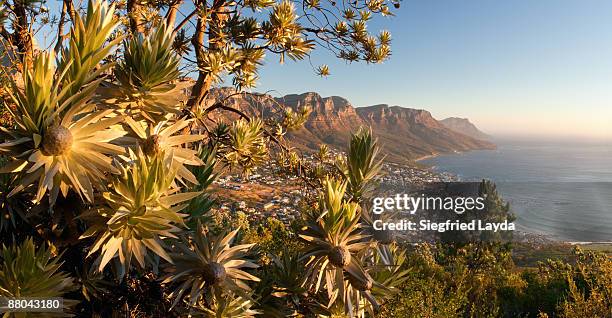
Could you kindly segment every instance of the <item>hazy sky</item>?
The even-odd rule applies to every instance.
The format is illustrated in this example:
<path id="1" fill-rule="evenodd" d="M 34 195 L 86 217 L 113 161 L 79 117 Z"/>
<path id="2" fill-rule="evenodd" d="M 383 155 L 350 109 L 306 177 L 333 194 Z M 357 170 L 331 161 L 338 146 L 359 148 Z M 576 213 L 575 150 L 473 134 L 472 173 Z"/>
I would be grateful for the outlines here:
<path id="1" fill-rule="evenodd" d="M 275 95 L 315 90 L 325 96 L 338 95 L 348 98 L 355 106 L 383 103 L 427 109 L 437 118 L 451 116 L 468 117 L 485 131 L 494 134 L 585 136 L 612 139 L 612 0 L 571 1 L 567 0 L 477 1 L 419 1 L 405 0 L 395 17 L 378 19 L 370 25 L 369 30 L 389 29 L 393 36 L 393 57 L 382 65 L 348 64 L 336 60 L 325 51 L 312 56 L 312 64 L 330 64 L 332 76 L 322 79 L 314 75 L 310 64 L 288 62 L 280 67 L 272 57 L 262 71 L 259 91 L 276 90 Z"/>
<path id="2" fill-rule="evenodd" d="M 307 61 L 278 64 L 275 56 L 267 56 L 267 63 L 260 72 L 261 78 L 256 91 L 276 90 L 272 94 L 280 95 L 310 91 L 315 91 L 324 96 L 337 95 L 345 97 L 357 107 L 382 103 L 427 109 L 438 119 L 452 116 L 467 117 L 485 132 L 498 135 L 597 137 L 612 140 L 612 0 L 445 0 L 404 0 L 395 17 L 377 18 L 369 24 L 369 29 L 375 31 L 386 29 L 391 31 L 393 38 L 391 59 L 380 65 L 369 65 L 362 63 L 347 64 L 335 58 L 323 48 L 314 53 L 311 60 L 313 65 L 330 64 L 332 75 L 323 79 L 315 75 L 312 67 Z M 58 6 L 53 0 L 50 6 Z"/>

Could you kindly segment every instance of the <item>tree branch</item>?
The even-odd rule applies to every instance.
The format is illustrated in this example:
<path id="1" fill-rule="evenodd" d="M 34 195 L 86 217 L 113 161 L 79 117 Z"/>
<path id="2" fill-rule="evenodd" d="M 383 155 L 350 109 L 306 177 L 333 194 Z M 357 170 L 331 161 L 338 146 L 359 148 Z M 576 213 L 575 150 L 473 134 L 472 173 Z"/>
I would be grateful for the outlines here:
<path id="1" fill-rule="evenodd" d="M 127 0 L 127 10 L 130 23 L 130 29 L 133 34 L 144 33 L 144 21 L 143 21 L 140 13 L 142 6 L 138 0 Z"/>
<path id="2" fill-rule="evenodd" d="M 169 7 L 165 18 L 166 22 L 166 25 L 170 28 L 175 24 L 176 16 L 179 8 L 183 1 L 184 0 L 176 0 L 172 2 L 172 3 Z"/>
<path id="3" fill-rule="evenodd" d="M 68 6 L 67 2 L 71 2 L 68 0 L 64 1 L 63 2 L 62 9 L 59 20 L 58 25 L 57 38 L 54 50 L 56 54 L 61 50 L 63 37 L 63 32 L 65 20 L 66 15 L 68 10 Z"/>
<path id="4" fill-rule="evenodd" d="M 175 28 L 173 32 L 174 33 L 178 32 L 181 28 L 183 28 L 186 23 L 194 16 L 195 16 L 197 12 L 197 8 L 194 10 L 181 21 Z"/>

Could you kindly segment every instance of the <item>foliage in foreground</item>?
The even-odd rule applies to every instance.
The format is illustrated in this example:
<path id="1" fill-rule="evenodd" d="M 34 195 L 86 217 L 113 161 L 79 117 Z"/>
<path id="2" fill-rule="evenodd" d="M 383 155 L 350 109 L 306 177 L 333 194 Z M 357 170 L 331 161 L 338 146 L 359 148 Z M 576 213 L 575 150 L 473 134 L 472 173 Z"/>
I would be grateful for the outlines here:
<path id="1" fill-rule="evenodd" d="M 388 291 L 372 278 L 377 261 L 376 242 L 360 230 L 360 202 L 365 193 L 349 201 L 345 196 L 347 174 L 312 177 L 283 139 L 285 132 L 299 128 L 309 116 L 309 108 L 281 110 L 273 119 L 242 118 L 209 130 L 202 118 L 219 104 L 202 113 L 197 108 L 208 103 L 183 99 L 180 76 L 181 52 L 175 45 L 180 33 L 161 21 L 144 27 L 130 24 L 130 32 L 126 33 L 117 17 L 122 9 L 101 1 L 90 1 L 84 11 L 76 10 L 68 0 L 64 9 L 72 23 L 64 46 L 61 27 L 55 51 L 35 51 L 25 43 L 12 47 L 12 38 L 7 40 L 5 51 L 16 49 L 22 64 L 15 70 L 4 70 L 5 109 L 10 115 L 10 121 L 1 131 L 0 151 L 3 156 L 3 210 L 2 235 L 14 245 L 5 248 L 2 258 L 3 293 L 10 296 L 70 296 L 83 301 L 70 311 L 84 315 L 155 315 L 252 316 L 266 310 L 263 290 L 292 294 L 293 311 L 308 314 L 339 311 L 354 317 L 376 310 Z M 308 217 L 327 216 L 316 236 L 333 244 L 312 255 L 308 250 L 320 248 L 307 231 L 296 229 L 290 237 L 304 239 L 299 249 L 288 248 L 285 254 L 261 244 L 241 242 L 258 236 L 247 232 L 248 224 L 230 229 L 217 226 L 208 211 L 214 206 L 208 188 L 214 179 L 217 163 L 246 174 L 275 155 L 292 157 L 309 184 L 323 185 L 317 198 L 321 207 L 304 211 Z M 222 49 L 220 34 L 213 34 L 219 42 L 205 49 L 196 43 L 199 76 L 217 80 L 225 72 L 234 73 L 237 87 L 251 86 L 264 49 L 275 51 L 282 58 L 303 59 L 315 44 L 305 38 L 293 4 L 285 1 L 277 3 L 250 3 L 249 8 L 270 8 L 269 19 L 258 26 L 253 19 L 228 22 L 227 26 L 242 31 Z M 353 46 L 357 58 L 379 63 L 389 55 L 387 34 L 379 40 L 369 37 L 364 27 L 371 13 L 363 9 L 361 19 L 348 10 L 344 19 L 359 20 L 354 35 L 335 34 L 345 47 Z M 319 269 L 315 263 L 332 261 L 333 278 L 310 287 L 306 279 L 291 283 L 292 277 L 285 277 L 283 287 L 277 285 L 270 273 L 280 273 L 280 266 L 297 272 L 306 265 L 313 276 Z M 38 17 L 37 2 L 15 3 L 2 9 L 19 17 L 18 6 Z M 358 150 L 373 159 L 379 151 L 370 133 L 359 134 L 372 148 Z M 376 168 L 365 178 L 352 178 L 351 185 L 361 189 L 375 178 Z M 345 160 L 353 167 L 368 169 L 371 163 L 359 161 L 359 153 Z M 368 9 L 373 12 L 389 12 L 385 4 L 379 3 Z M 257 285 L 265 274 L 270 286 Z M 129 18 L 144 12 L 130 8 Z M 201 93 L 203 87 L 197 83 L 192 90 Z M 318 262 L 308 259 L 314 255 L 323 257 Z M 337 236 L 351 232 L 348 240 Z"/>
<path id="2" fill-rule="evenodd" d="M 265 51 L 283 58 L 304 59 L 317 43 L 326 45 L 343 60 L 381 62 L 390 55 L 388 32 L 372 37 L 365 28 L 373 13 L 390 14 L 387 1 L 352 1 L 343 12 L 332 2 L 334 24 L 309 26 L 298 17 L 296 5 L 287 1 L 214 2 L 213 8 L 203 1 L 196 1 L 197 10 L 174 29 L 178 1 L 153 5 L 128 1 L 126 9 L 91 0 L 83 11 L 73 7 L 72 1 L 65 1 L 61 27 L 69 17 L 72 29 L 65 35 L 60 27 L 57 48 L 52 52 L 32 48 L 31 20 L 44 14 L 40 1 L 2 2 L 0 35 L 7 41 L 4 52 L 16 50 L 17 68 L 3 68 L 3 110 L 9 116 L 0 130 L 1 171 L 0 194 L 2 250 L 0 254 L 0 297 L 65 297 L 65 315 L 151 317 L 191 316 L 216 317 L 394 317 L 481 317 L 514 316 L 610 317 L 611 267 L 609 256 L 576 251 L 577 263 L 547 262 L 534 271 L 518 272 L 511 261 L 511 246 L 493 244 L 404 246 L 395 236 L 374 231 L 368 205 L 380 175 L 382 159 L 377 141 L 368 129 L 361 129 L 352 136 L 346 155 L 331 159 L 328 148 L 321 146 L 316 166 L 308 166 L 283 138 L 286 132 L 300 128 L 309 115 L 309 108 L 281 110 L 271 118 L 250 118 L 220 101 L 204 102 L 211 84 L 230 73 L 237 88 L 253 86 Z M 271 160 L 277 160 L 285 173 L 300 176 L 308 196 L 300 219 L 289 227 L 273 219 L 251 225 L 242 214 L 214 215 L 215 204 L 209 188 L 216 176 L 228 169 L 245 173 Z M 189 97 L 181 96 L 180 62 L 190 48 L 192 44 L 198 77 Z M 214 109 L 228 110 L 242 118 L 208 128 L 206 120 Z M 300 10 L 325 16 L 331 10 L 319 1 L 307 1 Z M 195 19 L 195 32 L 189 42 L 182 27 Z M 240 15 L 246 10 L 266 10 L 267 15 Z M 320 66 L 317 73 L 328 76 L 329 67 Z M 482 187 L 496 199 L 495 187 Z M 508 209 L 500 199 L 493 202 L 502 210 Z M 11 19 L 13 35 L 3 26 Z M 160 8 L 169 13 L 162 23 Z"/>
<path id="3" fill-rule="evenodd" d="M 62 264 L 59 257 L 53 256 L 51 250 L 45 247 L 36 248 L 32 239 L 27 239 L 21 245 L 8 247 L 3 245 L 0 254 L 2 261 L 0 268 L 0 297 L 12 298 L 21 297 L 63 297 L 75 288 L 74 282 L 68 273 L 64 272 L 60 269 Z M 74 305 L 74 301 L 64 299 L 64 309 L 68 309 L 68 306 Z M 53 316 L 64 316 L 62 313 L 58 313 Z"/>
<path id="4" fill-rule="evenodd" d="M 576 317 L 609 317 L 612 312 L 612 304 L 610 298 L 610 279 L 612 275 L 612 261 L 609 256 L 595 252 L 585 252 L 577 248 L 572 252 L 576 259 L 575 265 L 559 261 L 543 261 L 538 268 L 521 271 L 509 264 L 507 257 L 492 253 L 488 254 L 488 260 L 477 265 L 472 256 L 482 250 L 490 250 L 494 246 L 466 246 L 461 249 L 461 253 L 451 257 L 445 256 L 449 246 L 431 246 L 423 245 L 410 252 L 409 265 L 410 277 L 402 287 L 402 291 L 386 305 L 381 315 L 385 317 Z"/>

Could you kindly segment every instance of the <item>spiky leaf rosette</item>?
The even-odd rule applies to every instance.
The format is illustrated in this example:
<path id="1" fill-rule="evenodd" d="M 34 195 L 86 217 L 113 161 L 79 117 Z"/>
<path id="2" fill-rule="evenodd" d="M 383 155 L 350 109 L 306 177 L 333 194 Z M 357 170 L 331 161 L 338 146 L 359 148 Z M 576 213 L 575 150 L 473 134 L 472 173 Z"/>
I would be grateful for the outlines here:
<path id="1" fill-rule="evenodd" d="M 109 155 L 122 154 L 122 149 L 108 142 L 122 135 L 120 131 L 109 129 L 121 119 L 101 119 L 109 113 L 93 113 L 94 107 L 87 103 L 95 91 L 105 66 L 97 67 L 102 59 L 108 55 L 114 43 L 104 46 L 107 39 L 117 25 L 114 21 L 113 8 L 109 8 L 105 2 L 90 2 L 85 18 L 77 16 L 70 34 L 70 43 L 68 49 L 63 50 L 57 71 L 53 64 L 53 53 L 42 52 L 35 58 L 31 67 L 23 67 L 28 71 L 22 72 L 23 90 L 14 79 L 11 80 L 12 88 L 9 93 L 16 110 L 11 111 L 15 122 L 15 130 L 2 129 L 4 143 L 0 144 L 0 150 L 13 159 L 1 171 L 19 173 L 20 183 L 9 195 L 12 195 L 37 182 L 36 200 L 40 201 L 46 192 L 50 191 L 50 200 L 53 204 L 60 190 L 66 195 L 71 187 L 83 198 L 92 202 L 94 187 L 103 185 L 104 172 L 114 172 Z"/>
<path id="2" fill-rule="evenodd" d="M 323 282 L 329 298 L 328 308 L 338 299 L 344 301 L 348 298 L 346 284 L 345 272 L 363 282 L 371 279 L 361 266 L 359 254 L 367 251 L 372 244 L 365 239 L 369 237 L 361 232 L 359 206 L 355 203 L 344 200 L 346 188 L 346 182 L 340 182 L 333 179 L 325 179 L 325 190 L 320 196 L 318 209 L 306 214 L 306 223 L 300 236 L 307 244 L 307 249 L 303 257 L 307 260 L 307 272 L 310 277 L 309 284 L 317 294 Z"/>
<path id="3" fill-rule="evenodd" d="M 351 317 L 375 317 L 379 308 L 379 301 L 392 297 L 400 290 L 396 288 L 408 279 L 408 271 L 403 265 L 406 259 L 405 250 L 400 249 L 395 245 L 380 245 L 375 249 L 371 249 L 364 253 L 360 254 L 361 259 L 360 263 L 369 265 L 362 271 L 367 274 L 362 277 L 353 276 L 351 273 L 345 273 L 346 280 L 344 293 L 339 293 L 345 297 L 341 300 L 346 313 Z"/>
<path id="4" fill-rule="evenodd" d="M 120 107 L 136 119 L 144 119 L 154 123 L 166 119 L 173 114 L 180 114 L 181 106 L 179 102 L 182 95 L 180 90 L 184 88 L 173 83 L 178 79 L 180 58 L 172 49 L 173 39 L 172 31 L 163 24 L 147 36 L 140 34 L 135 35 L 132 39 L 124 43 L 124 57 L 114 70 L 118 83 L 107 83 L 99 89 L 101 100 L 111 108 Z"/>
<path id="5" fill-rule="evenodd" d="M 318 151 L 315 155 L 318 160 L 322 163 L 327 161 L 331 156 L 331 153 L 329 147 L 325 144 L 321 144 Z"/>
<path id="6" fill-rule="evenodd" d="M 119 23 L 119 19 L 115 16 L 115 7 L 113 3 L 110 7 L 106 1 L 94 0 L 89 0 L 85 17 L 76 14 L 70 34 L 68 46 L 62 50 L 61 58 L 58 63 L 59 69 L 66 72 L 61 81 L 61 85 L 70 91 L 70 95 L 64 96 L 67 98 L 81 90 L 86 86 L 90 86 L 95 90 L 101 80 L 100 75 L 107 71 L 113 65 L 112 63 L 100 64 L 109 54 L 122 39 L 121 37 L 111 38 Z M 110 39 L 109 43 L 105 43 Z"/>
<path id="7" fill-rule="evenodd" d="M 73 116 L 81 112 L 87 107 L 86 102 L 93 93 L 91 86 L 73 95 L 68 87 L 56 85 L 54 82 L 62 81 L 65 76 L 65 72 L 57 76 L 53 53 L 42 52 L 33 59 L 31 67 L 26 63 L 20 79 L 15 76 L 8 76 L 9 88 L 5 90 L 9 97 L 8 103 L 3 106 L 10 114 L 14 123 L 10 129 L 0 126 L 0 130 L 4 143 L 0 145 L 0 150 L 10 156 L 17 158 L 23 158 L 29 156 L 35 148 L 39 147 L 43 135 L 46 129 L 63 118 Z"/>
<path id="8" fill-rule="evenodd" d="M 260 279 L 242 270 L 248 268 L 258 268 L 256 264 L 246 258 L 248 250 L 255 244 L 248 244 L 232 245 L 239 229 L 233 231 L 228 234 L 213 235 L 209 233 L 205 227 L 199 224 L 192 239 L 187 244 L 179 244 L 176 251 L 170 255 L 174 261 L 174 266 L 167 268 L 168 274 L 163 283 L 170 283 L 177 286 L 170 295 L 174 300 L 173 306 L 185 295 L 190 306 L 194 306 L 204 295 L 208 291 L 222 291 L 229 290 L 241 294 L 251 289 L 244 281 L 258 281 Z"/>
<path id="9" fill-rule="evenodd" d="M 298 16 L 295 10 L 294 4 L 287 0 L 282 1 L 282 2 L 275 4 L 269 14 L 269 19 L 262 24 L 262 29 L 265 33 L 266 45 L 270 46 L 276 51 L 280 51 L 280 62 L 283 63 L 285 58 L 285 53 L 291 60 L 300 60 L 306 57 L 315 45 L 313 40 L 304 39 L 302 26 L 298 21 Z"/>
<path id="10" fill-rule="evenodd" d="M 233 293 L 229 293 L 224 295 L 216 295 L 212 298 L 211 305 L 206 306 L 205 304 L 199 303 L 192 307 L 199 311 L 195 313 L 190 314 L 195 317 L 218 318 L 250 318 L 255 317 L 261 314 L 260 311 L 251 309 L 255 304 L 251 297 L 247 296 L 241 296 Z"/>
<path id="11" fill-rule="evenodd" d="M 389 245 L 387 246 L 379 246 L 374 255 L 374 262 L 376 266 L 371 275 L 372 275 L 373 280 L 379 284 L 374 286 L 373 291 L 373 295 L 383 298 L 387 298 L 395 294 L 401 290 L 399 288 L 408 278 L 409 271 L 405 265 L 407 259 L 406 250 L 401 248 L 396 245 Z M 384 285 L 384 288 L 379 287 Z"/>
<path id="12" fill-rule="evenodd" d="M 13 195 L 32 185 L 37 185 L 35 201 L 40 201 L 49 190 L 51 204 L 55 201 L 60 190 L 65 196 L 70 188 L 74 189 L 81 197 L 89 201 L 93 201 L 93 189 L 104 184 L 104 173 L 116 171 L 109 156 L 123 153 L 123 148 L 111 144 L 110 141 L 122 136 L 124 132 L 111 127 L 121 121 L 119 117 L 105 118 L 110 112 L 91 112 L 93 106 L 84 103 L 92 93 L 92 89 L 85 89 L 62 102 L 63 96 L 69 93 L 68 89 L 53 86 L 55 70 L 52 54 L 41 53 L 34 60 L 32 69 L 23 73 L 23 90 L 18 89 L 15 84 L 10 94 L 16 107 L 13 115 L 16 125 L 14 130 L 3 129 L 5 140 L 0 146 L 0 150 L 10 157 L 9 162 L 0 171 L 4 173 L 18 173 L 19 181 L 9 195 Z"/>
<path id="13" fill-rule="evenodd" d="M 284 117 L 282 121 L 281 126 L 288 131 L 292 131 L 301 128 L 308 119 L 311 112 L 311 107 L 304 107 L 300 108 L 296 113 L 291 107 L 285 108 Z"/>
<path id="14" fill-rule="evenodd" d="M 363 277 L 359 278 L 347 273 L 345 284 L 340 290 L 341 302 L 344 306 L 344 312 L 350 317 L 375 317 L 376 313 L 379 309 L 379 304 L 373 293 L 373 288 L 379 284 L 375 281 L 367 274 Z M 367 312 L 369 315 L 365 316 Z"/>
<path id="15" fill-rule="evenodd" d="M 113 181 L 111 190 L 103 194 L 104 203 L 93 207 L 82 216 L 91 225 L 81 238 L 96 236 L 96 241 L 90 250 L 89 255 L 100 252 L 98 259 L 100 272 L 107 265 L 110 260 L 118 256 L 120 265 L 121 273 L 125 273 L 129 268 L 133 257 L 135 257 L 139 265 L 144 268 L 149 260 L 148 250 L 170 262 L 173 262 L 166 250 L 163 240 L 167 238 L 176 238 L 175 234 L 184 224 L 184 216 L 179 212 L 187 205 L 181 204 L 201 194 L 197 192 L 179 193 L 177 189 L 172 188 L 176 172 L 172 165 L 172 157 L 162 155 L 148 158 L 140 151 L 136 153 L 131 153 L 132 163 L 127 168 L 123 168 L 122 175 Z"/>
<path id="16" fill-rule="evenodd" d="M 187 166 L 200 166 L 205 163 L 199 158 L 197 150 L 186 147 L 190 143 L 202 140 L 204 135 L 191 135 L 179 134 L 182 130 L 191 124 L 193 120 L 180 119 L 176 121 L 162 121 L 154 125 L 143 121 L 138 122 L 129 117 L 124 119 L 130 131 L 132 136 L 124 138 L 124 142 L 133 147 L 140 147 L 146 156 L 156 156 L 164 154 L 172 157 L 172 167 L 177 171 L 176 176 L 177 180 L 183 182 L 187 181 L 193 184 L 199 184 L 197 179 Z"/>
<path id="17" fill-rule="evenodd" d="M 87 114 L 81 117 L 69 115 L 56 125 L 46 127 L 42 136 L 34 137 L 33 146 L 27 159 L 14 158 L 12 162 L 2 168 L 2 172 L 18 173 L 20 177 L 17 186 L 8 194 L 11 196 L 32 185 L 37 185 L 35 201 L 40 201 L 48 191 L 50 195 L 50 203 L 54 203 L 60 191 L 66 197 L 70 188 L 75 190 L 82 199 L 93 202 L 94 188 L 104 189 L 105 183 L 105 172 L 119 173 L 112 163 L 112 156 L 124 153 L 124 148 L 109 143 L 126 133 L 113 126 L 121 121 L 120 117 L 105 118 L 111 111 L 104 111 Z M 0 144 L 0 151 L 10 147 L 10 142 Z"/>
<path id="18" fill-rule="evenodd" d="M 308 289 L 303 286 L 303 283 L 306 279 L 304 268 L 304 262 L 299 252 L 290 248 L 285 247 L 275 255 L 271 255 L 272 261 L 269 266 L 265 266 L 261 272 L 262 281 L 256 286 L 256 294 L 261 295 L 258 301 L 265 317 L 287 317 L 294 313 L 296 308 L 299 308 L 301 301 L 305 299 L 308 295 Z"/>
<path id="19" fill-rule="evenodd" d="M 210 218 L 209 212 L 214 205 L 216 201 L 211 195 L 209 188 L 217 178 L 216 166 L 217 162 L 216 154 L 217 152 L 215 147 L 211 148 L 199 143 L 197 152 L 200 159 L 204 164 L 191 169 L 198 182 L 198 183 L 189 189 L 192 191 L 201 191 L 203 194 L 190 201 L 184 212 L 189 215 L 188 226 L 193 229 L 197 224 L 197 221 L 204 221 Z"/>
<path id="20" fill-rule="evenodd" d="M 19 297 L 64 297 L 65 294 L 77 288 L 67 273 L 60 271 L 61 262 L 58 257 L 53 257 L 51 251 L 44 247 L 36 248 L 32 239 L 28 238 L 20 245 L 9 246 L 9 247 L 3 245 L 0 255 L 2 261 L 0 264 L 0 297 L 14 298 Z M 57 317 L 70 316 L 66 313 L 46 313 L 48 317 Z M 22 313 L 16 317 L 39 317 L 39 315 L 32 313 Z M 74 304 L 74 302 L 64 299 L 64 306 L 65 309 Z M 9 313 L 2 317 L 11 317 Z"/>
<path id="21" fill-rule="evenodd" d="M 12 87 L 9 91 L 11 98 L 17 109 L 17 116 L 12 116 L 21 122 L 16 123 L 19 128 L 31 134 L 36 133 L 40 134 L 40 130 L 51 122 L 55 120 L 58 115 L 69 110 L 76 114 L 79 107 L 83 106 L 100 81 L 99 77 L 108 67 L 99 64 L 110 52 L 118 40 L 112 41 L 106 45 L 106 41 L 116 28 L 118 22 L 114 21 L 114 6 L 109 7 L 105 1 L 89 1 L 87 14 L 83 17 L 76 15 L 70 34 L 68 47 L 62 50 L 61 57 L 58 61 L 58 74 L 55 74 L 56 69 L 53 62 L 54 57 L 52 52 L 43 51 L 36 57 L 31 65 L 24 65 L 22 74 L 23 88 L 13 77 L 9 76 Z"/>
<path id="22" fill-rule="evenodd" d="M 266 143 L 266 139 L 264 135 L 263 123 L 260 119 L 248 121 L 241 119 L 234 122 L 229 131 L 229 140 L 222 140 L 219 151 L 224 154 L 223 159 L 233 167 L 240 167 L 247 175 L 253 168 L 262 163 L 268 158 Z"/>
<path id="23" fill-rule="evenodd" d="M 380 172 L 383 160 L 380 156 L 380 148 L 376 140 L 373 136 L 371 130 L 361 128 L 358 132 L 351 137 L 349 149 L 345 166 L 341 168 L 348 183 L 348 187 L 347 192 L 353 202 L 359 202 L 370 194 L 377 178 Z"/>
<path id="24" fill-rule="evenodd" d="M 365 232 L 369 234 L 379 243 L 383 245 L 387 245 L 402 240 L 406 237 L 406 233 L 399 231 L 393 231 L 386 229 L 375 229 L 373 224 L 378 220 L 387 221 L 392 221 L 398 218 L 398 213 L 374 214 L 368 206 L 367 202 L 376 184 L 377 179 L 380 175 L 381 168 L 384 158 L 379 157 L 380 148 L 376 139 L 373 138 L 371 130 L 360 128 L 358 132 L 352 136 L 349 147 L 349 152 L 345 159 L 336 164 L 339 169 L 348 183 L 347 191 L 351 201 L 360 203 L 365 207 L 361 216 L 362 220 L 362 227 Z"/>

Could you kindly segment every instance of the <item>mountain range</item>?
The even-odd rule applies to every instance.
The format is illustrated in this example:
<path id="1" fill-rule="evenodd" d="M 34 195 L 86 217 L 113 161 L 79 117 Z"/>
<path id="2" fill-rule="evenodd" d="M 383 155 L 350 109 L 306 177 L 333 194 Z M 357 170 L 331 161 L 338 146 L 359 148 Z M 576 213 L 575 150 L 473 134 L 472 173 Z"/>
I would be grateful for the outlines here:
<path id="1" fill-rule="evenodd" d="M 409 162 L 433 155 L 481 149 L 494 149 L 495 145 L 488 140 L 488 136 L 480 131 L 466 119 L 449 118 L 441 121 L 436 120 L 427 110 L 381 104 L 363 107 L 354 107 L 347 99 L 338 96 L 324 97 L 314 92 L 286 95 L 282 97 L 273 97 L 266 94 L 257 95 L 249 94 L 232 95 L 234 89 L 223 88 L 213 91 L 214 100 L 224 99 L 225 104 L 252 116 L 259 115 L 268 118 L 274 116 L 287 107 L 297 110 L 305 106 L 310 107 L 312 111 L 303 128 L 287 133 L 287 138 L 295 147 L 307 152 L 316 151 L 322 142 L 333 148 L 343 150 L 347 149 L 351 134 L 361 127 L 370 127 L 382 146 L 388 160 L 396 162 Z"/>
<path id="2" fill-rule="evenodd" d="M 491 141 L 492 137 L 485 133 L 479 130 L 474 124 L 470 122 L 468 118 L 450 117 L 439 121 L 443 124 L 443 125 L 450 129 L 477 139 L 483 140 L 487 140 Z"/>

